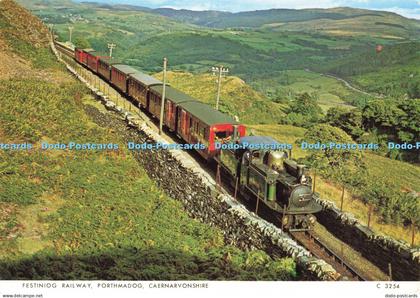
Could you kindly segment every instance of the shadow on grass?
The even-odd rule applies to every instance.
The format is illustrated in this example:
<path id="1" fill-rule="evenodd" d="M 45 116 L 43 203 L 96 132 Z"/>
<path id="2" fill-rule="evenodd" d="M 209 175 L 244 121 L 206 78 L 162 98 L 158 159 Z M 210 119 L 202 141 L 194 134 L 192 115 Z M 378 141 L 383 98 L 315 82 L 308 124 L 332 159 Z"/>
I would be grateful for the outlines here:
<path id="1" fill-rule="evenodd" d="M 231 258 L 230 254 L 226 254 L 216 251 L 204 256 L 191 255 L 180 251 L 173 251 L 161 249 L 138 250 L 134 248 L 114 250 L 102 253 L 85 255 L 67 255 L 59 256 L 44 252 L 19 260 L 0 260 L 0 279 L 7 280 L 116 280 L 290 280 L 294 278 L 294 270 L 274 268 L 262 263 L 244 266 L 242 260 Z M 235 263 L 239 261 L 241 265 Z"/>

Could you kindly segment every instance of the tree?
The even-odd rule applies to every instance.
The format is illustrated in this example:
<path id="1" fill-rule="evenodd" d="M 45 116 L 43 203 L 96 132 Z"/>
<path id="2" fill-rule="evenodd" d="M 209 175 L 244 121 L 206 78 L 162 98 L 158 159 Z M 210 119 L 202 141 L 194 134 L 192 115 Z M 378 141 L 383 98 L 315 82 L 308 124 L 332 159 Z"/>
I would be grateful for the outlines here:
<path id="1" fill-rule="evenodd" d="M 320 145 L 324 144 L 326 148 L 319 150 L 312 150 L 307 160 L 310 165 L 318 170 L 322 175 L 331 177 L 338 182 L 349 187 L 361 187 L 365 186 L 367 174 L 366 167 L 362 159 L 362 153 L 357 149 L 345 148 L 341 145 L 353 144 L 353 141 L 350 136 L 343 131 L 342 129 L 325 124 L 318 124 L 307 130 L 304 136 L 304 139 L 299 141 L 315 144 L 319 143 Z M 339 148 L 329 145 L 336 144 L 342 146 Z"/>
<path id="2" fill-rule="evenodd" d="M 400 118 L 404 115 L 404 111 L 397 106 L 396 101 L 388 99 L 389 100 L 373 100 L 367 103 L 365 107 L 362 112 L 364 123 L 365 128 L 368 129 L 377 128 L 384 131 L 388 131 L 392 133 L 395 131 L 395 127 L 398 127 Z"/>
<path id="3" fill-rule="evenodd" d="M 87 48 L 91 48 L 91 45 L 90 44 L 85 38 L 81 37 L 77 37 L 74 39 L 74 43 L 76 47 L 85 49 Z"/>
<path id="4" fill-rule="evenodd" d="M 407 139 L 402 141 L 409 141 L 416 140 L 420 135 L 420 99 L 413 99 L 411 100 L 404 100 L 399 104 L 399 108 L 405 113 L 400 117 L 399 125 L 400 131 L 402 131 L 412 135 L 412 139 Z"/>
<path id="5" fill-rule="evenodd" d="M 317 103 L 317 97 L 312 94 L 306 93 L 299 94 L 291 103 L 289 108 L 289 112 L 288 119 L 291 124 L 302 126 L 307 126 L 314 123 L 317 123 L 320 119 L 322 115 L 322 110 Z M 300 120 L 297 122 L 295 121 Z"/>
<path id="6" fill-rule="evenodd" d="M 358 108 L 349 110 L 341 107 L 333 107 L 328 110 L 325 121 L 329 124 L 340 128 L 357 140 L 364 132 L 363 127 L 363 119 L 361 110 L 357 109 Z"/>

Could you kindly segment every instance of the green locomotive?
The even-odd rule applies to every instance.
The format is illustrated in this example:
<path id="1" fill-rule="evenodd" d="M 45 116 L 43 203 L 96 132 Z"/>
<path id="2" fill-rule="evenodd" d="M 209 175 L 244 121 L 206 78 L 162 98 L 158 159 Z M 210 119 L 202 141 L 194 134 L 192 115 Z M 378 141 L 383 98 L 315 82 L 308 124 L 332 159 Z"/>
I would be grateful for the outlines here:
<path id="1" fill-rule="evenodd" d="M 239 139 L 235 144 L 225 145 L 225 149 L 221 149 L 217 159 L 218 162 L 229 174 L 233 178 L 232 181 L 238 181 L 239 189 L 239 193 L 248 200 L 252 198 L 257 199 L 259 204 L 263 204 L 273 211 L 284 229 L 293 231 L 300 230 L 309 230 L 316 221 L 315 213 L 321 211 L 322 206 L 316 202 L 316 194 L 312 192 L 312 178 L 308 176 L 306 167 L 289 158 L 287 152 L 280 149 L 271 149 L 281 147 L 281 145 L 272 138 L 264 136 L 247 136 Z"/>

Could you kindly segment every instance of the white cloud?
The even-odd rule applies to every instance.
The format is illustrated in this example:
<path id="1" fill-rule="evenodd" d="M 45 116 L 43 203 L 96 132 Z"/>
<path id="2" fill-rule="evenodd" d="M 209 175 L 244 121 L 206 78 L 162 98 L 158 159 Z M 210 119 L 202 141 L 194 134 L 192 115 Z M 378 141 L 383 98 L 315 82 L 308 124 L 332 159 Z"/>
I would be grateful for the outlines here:
<path id="1" fill-rule="evenodd" d="M 170 8 L 179 10 L 180 9 L 186 9 L 196 11 L 201 11 L 214 9 L 210 3 L 195 3 L 191 5 L 190 5 L 187 7 L 183 5 L 164 5 L 161 7 L 166 8 Z"/>
<path id="2" fill-rule="evenodd" d="M 392 8 L 381 9 L 377 9 L 380 10 L 393 12 L 408 18 L 411 18 L 420 20 L 420 8 L 418 9 L 405 9 L 397 7 L 390 7 Z"/>
<path id="3" fill-rule="evenodd" d="M 261 0 L 257 1 L 253 0 L 244 0 L 240 1 L 231 1 L 231 3 L 236 3 L 237 6 L 243 6 L 244 10 L 246 10 L 246 7 L 251 6 L 255 7 L 257 2 L 263 10 L 269 7 L 272 8 L 311 8 L 315 7 L 320 8 L 335 7 L 340 5 L 343 1 L 331 0 L 319 0 L 315 1 L 301 0 L 296 0 L 292 1 L 288 0 Z"/>

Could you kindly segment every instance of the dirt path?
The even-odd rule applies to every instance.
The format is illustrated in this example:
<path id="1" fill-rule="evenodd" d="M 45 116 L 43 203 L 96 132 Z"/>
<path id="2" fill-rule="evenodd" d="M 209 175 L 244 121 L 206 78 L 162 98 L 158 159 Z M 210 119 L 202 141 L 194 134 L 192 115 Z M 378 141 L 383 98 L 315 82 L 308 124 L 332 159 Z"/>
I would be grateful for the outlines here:
<path id="1" fill-rule="evenodd" d="M 344 84 L 346 87 L 356 92 L 358 92 L 365 95 L 374 97 L 378 98 L 382 98 L 382 96 L 370 93 L 367 92 L 357 88 L 350 84 L 350 82 L 349 82 L 344 79 L 331 74 L 326 74 L 320 73 L 307 69 L 305 69 L 305 71 L 311 73 L 318 74 L 322 76 L 329 77 L 337 80 Z"/>

